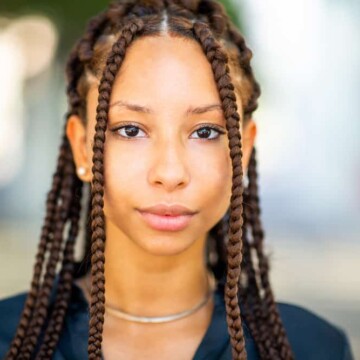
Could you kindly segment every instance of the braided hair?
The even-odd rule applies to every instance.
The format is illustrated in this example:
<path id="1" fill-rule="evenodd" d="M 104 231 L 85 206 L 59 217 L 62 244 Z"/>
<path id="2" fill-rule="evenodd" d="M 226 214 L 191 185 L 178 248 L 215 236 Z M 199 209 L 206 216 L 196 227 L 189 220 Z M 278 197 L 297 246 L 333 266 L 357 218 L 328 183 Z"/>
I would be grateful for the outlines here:
<path id="1" fill-rule="evenodd" d="M 294 359 L 275 301 L 269 281 L 269 263 L 263 247 L 264 233 L 261 225 L 257 178 L 256 149 L 252 150 L 247 172 L 247 186 L 244 185 L 240 125 L 245 125 L 258 105 L 257 101 L 261 92 L 250 65 L 252 54 L 243 37 L 228 17 L 223 5 L 214 0 L 122 0 L 111 3 L 106 10 L 90 20 L 84 35 L 72 49 L 66 66 L 67 78 L 68 110 L 56 169 L 46 203 L 46 214 L 38 248 L 31 285 L 16 332 L 6 356 L 6 360 L 25 359 L 51 359 L 60 336 L 69 301 L 73 281 L 91 271 L 91 296 L 88 347 L 89 359 L 101 359 L 101 349 L 105 307 L 104 249 L 105 245 L 104 192 L 104 147 L 111 93 L 115 79 L 124 59 L 127 49 L 136 38 L 168 33 L 192 39 L 198 42 L 211 66 L 224 112 L 233 172 L 231 201 L 227 213 L 209 232 L 207 244 L 207 264 L 218 280 L 225 279 L 224 290 L 226 317 L 232 350 L 233 360 L 247 359 L 242 323 L 244 319 L 248 325 L 257 347 L 261 359 Z M 84 252 L 80 262 L 74 260 L 74 246 L 79 230 L 83 184 L 76 174 L 74 161 L 69 141 L 65 135 L 67 121 L 71 115 L 77 115 L 86 123 L 86 96 L 93 79 L 99 81 L 99 91 L 93 147 L 92 170 L 93 176 L 88 193 L 88 204 L 86 210 Z M 61 261 L 54 303 L 50 308 L 50 296 L 55 285 L 56 269 Z M 236 95 L 240 96 L 243 106 L 242 114 L 237 112 Z"/>

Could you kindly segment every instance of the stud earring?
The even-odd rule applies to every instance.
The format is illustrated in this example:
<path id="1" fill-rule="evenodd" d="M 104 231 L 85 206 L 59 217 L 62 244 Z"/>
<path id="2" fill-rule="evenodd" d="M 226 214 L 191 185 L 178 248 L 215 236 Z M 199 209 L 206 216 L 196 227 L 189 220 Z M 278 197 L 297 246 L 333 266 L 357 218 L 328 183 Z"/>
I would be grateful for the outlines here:
<path id="1" fill-rule="evenodd" d="M 84 166 L 80 166 L 77 168 L 77 172 L 78 176 L 84 176 L 86 173 L 86 168 Z"/>

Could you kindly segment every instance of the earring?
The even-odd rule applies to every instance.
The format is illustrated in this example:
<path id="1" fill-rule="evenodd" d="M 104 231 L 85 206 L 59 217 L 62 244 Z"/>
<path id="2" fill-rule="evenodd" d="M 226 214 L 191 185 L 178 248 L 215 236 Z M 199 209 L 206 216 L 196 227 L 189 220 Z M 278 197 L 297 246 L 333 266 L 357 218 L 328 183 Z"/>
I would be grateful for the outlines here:
<path id="1" fill-rule="evenodd" d="M 82 166 L 80 166 L 77 168 L 77 172 L 78 176 L 83 176 L 85 175 L 87 170 L 86 171 L 86 167 Z"/>

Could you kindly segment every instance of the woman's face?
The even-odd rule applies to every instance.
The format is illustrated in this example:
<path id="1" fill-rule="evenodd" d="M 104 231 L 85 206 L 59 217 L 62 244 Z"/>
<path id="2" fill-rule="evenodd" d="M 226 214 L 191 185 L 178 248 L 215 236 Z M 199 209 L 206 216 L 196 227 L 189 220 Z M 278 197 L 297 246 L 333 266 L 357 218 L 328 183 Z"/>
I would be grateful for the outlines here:
<path id="1" fill-rule="evenodd" d="M 148 37 L 135 41 L 128 50 L 113 87 L 111 98 L 104 156 L 105 191 L 104 196 L 104 211 L 107 223 L 107 229 L 111 229 L 117 242 L 124 239 L 134 242 L 145 251 L 157 255 L 171 255 L 180 253 L 205 238 L 208 231 L 222 218 L 230 204 L 232 180 L 232 168 L 224 117 L 212 70 L 199 44 L 194 41 L 171 37 Z M 138 209 L 153 206 L 158 204 L 181 205 L 196 213 L 188 219 L 187 225 L 180 228 L 157 228 L 147 222 Z M 86 141 L 88 169 L 92 167 L 92 148 L 98 99 L 98 91 L 96 83 L 88 93 Z M 153 221 L 163 223 L 165 219 L 152 216 Z M 238 100 L 238 111 L 242 109 Z"/>

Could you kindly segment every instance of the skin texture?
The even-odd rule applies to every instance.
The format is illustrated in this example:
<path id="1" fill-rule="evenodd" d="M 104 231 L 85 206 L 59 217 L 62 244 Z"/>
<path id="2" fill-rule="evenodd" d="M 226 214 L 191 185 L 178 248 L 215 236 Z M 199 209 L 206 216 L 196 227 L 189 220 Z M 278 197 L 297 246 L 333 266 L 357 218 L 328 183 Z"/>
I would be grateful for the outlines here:
<path id="1" fill-rule="evenodd" d="M 193 307 L 203 299 L 208 288 L 204 252 L 207 233 L 223 216 L 230 204 L 232 171 L 224 117 L 220 107 L 203 113 L 186 113 L 198 107 L 221 104 L 210 65 L 198 43 L 186 39 L 163 36 L 138 39 L 129 48 L 113 88 L 105 146 L 105 181 L 104 210 L 106 221 L 105 274 L 106 280 L 106 302 L 133 314 L 149 316 L 160 316 L 179 312 Z M 212 301 L 193 315 L 171 323 L 148 325 L 127 322 L 105 314 L 103 351 L 107 358 L 163 358 L 167 351 L 173 356 L 178 353 L 178 359 L 188 359 L 197 348 L 210 322 L 213 305 Z M 67 126 L 67 135 L 71 144 L 76 166 L 85 166 L 88 172 L 80 178 L 87 182 L 91 181 L 92 150 L 98 95 L 98 83 L 93 83 L 87 97 L 87 124 L 85 128 L 80 118 L 74 115 L 70 117 Z M 149 227 L 137 213 L 136 208 L 154 205 L 159 203 L 181 204 L 197 212 L 187 227 L 179 232 L 156 231 Z M 251 119 L 242 131 L 243 169 L 246 170 L 256 134 L 256 125 Z M 119 101 L 139 105 L 151 109 L 150 114 L 119 106 Z M 224 134 L 210 129 L 202 135 L 199 128 L 209 124 L 218 125 Z M 131 128 L 111 131 L 125 122 L 131 122 L 139 128 L 138 132 Z M 177 339 L 164 347 L 164 334 Z M 238 112 L 242 114 L 242 104 L 237 96 Z M 151 354 L 146 353 L 147 344 L 151 343 Z"/>

